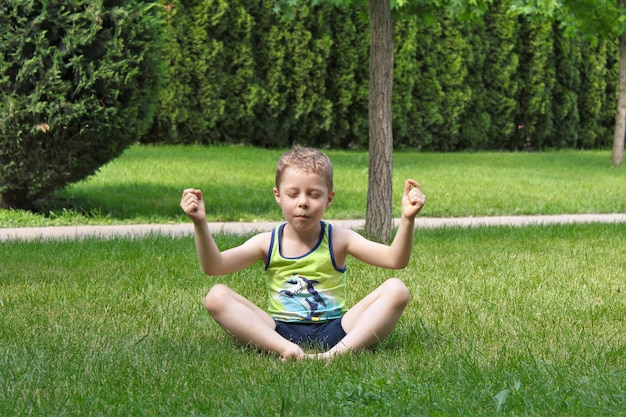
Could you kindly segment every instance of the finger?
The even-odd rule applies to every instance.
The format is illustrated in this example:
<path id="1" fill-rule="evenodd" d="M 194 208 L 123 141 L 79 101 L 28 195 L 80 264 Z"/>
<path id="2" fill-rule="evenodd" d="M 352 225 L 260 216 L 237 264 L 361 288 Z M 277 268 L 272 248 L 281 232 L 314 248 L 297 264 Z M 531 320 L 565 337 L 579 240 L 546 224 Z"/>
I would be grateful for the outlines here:
<path id="1" fill-rule="evenodd" d="M 421 190 L 421 189 L 416 187 L 412 189 L 409 193 L 408 198 L 411 204 L 415 205 L 417 204 L 421 204 L 423 205 L 426 199 L 426 197 Z"/>
<path id="2" fill-rule="evenodd" d="M 192 188 L 184 189 L 181 199 L 180 206 L 186 214 L 192 214 L 196 213 L 199 207 L 200 202 L 202 194 L 200 190 L 197 190 Z"/>
<path id="3" fill-rule="evenodd" d="M 183 195 L 190 194 L 190 193 L 193 194 L 197 195 L 202 193 L 201 190 L 193 188 L 188 188 L 183 191 Z"/>
<path id="4" fill-rule="evenodd" d="M 202 191 L 197 189 L 190 188 L 183 190 L 183 194 L 181 200 L 185 201 L 186 200 L 193 199 L 202 200 Z"/>
<path id="5" fill-rule="evenodd" d="M 405 182 L 404 193 L 404 195 L 408 195 L 408 194 L 411 190 L 413 187 L 418 188 L 420 188 L 420 185 L 415 180 L 411 179 L 407 179 Z"/>
<path id="6" fill-rule="evenodd" d="M 411 204 L 415 205 L 418 204 L 424 204 L 426 200 L 426 198 L 423 194 L 419 193 L 420 194 L 416 194 L 410 197 L 410 200 Z"/>
<path id="7" fill-rule="evenodd" d="M 186 189 L 182 192 L 181 201 L 181 206 L 189 201 L 190 197 L 193 196 L 193 189 L 189 188 L 187 189 Z"/>

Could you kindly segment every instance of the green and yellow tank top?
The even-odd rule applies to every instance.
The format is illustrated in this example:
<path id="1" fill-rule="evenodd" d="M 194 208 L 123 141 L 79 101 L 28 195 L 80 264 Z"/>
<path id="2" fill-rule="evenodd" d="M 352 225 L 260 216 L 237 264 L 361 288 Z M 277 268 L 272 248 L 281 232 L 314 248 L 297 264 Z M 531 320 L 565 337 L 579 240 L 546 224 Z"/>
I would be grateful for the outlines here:
<path id="1" fill-rule="evenodd" d="M 332 225 L 321 221 L 321 231 L 318 243 L 310 252 L 298 257 L 290 258 L 282 256 L 282 235 L 286 223 L 277 226 L 272 232 L 268 254 L 265 267 L 268 287 L 269 305 L 268 312 L 276 320 L 288 322 L 321 322 L 342 317 L 346 310 L 346 282 L 345 275 L 346 267 L 340 268 L 336 265 L 332 248 Z"/>

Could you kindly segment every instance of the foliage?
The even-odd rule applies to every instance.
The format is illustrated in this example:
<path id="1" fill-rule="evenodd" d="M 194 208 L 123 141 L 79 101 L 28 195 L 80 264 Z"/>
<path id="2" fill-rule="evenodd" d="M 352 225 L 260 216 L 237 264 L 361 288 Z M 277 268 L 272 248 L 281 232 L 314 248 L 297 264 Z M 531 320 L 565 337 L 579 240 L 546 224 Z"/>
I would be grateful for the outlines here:
<path id="1" fill-rule="evenodd" d="M 325 15 L 330 21 L 330 34 L 332 38 L 332 45 L 326 67 L 333 70 L 327 72 L 326 86 L 327 96 L 332 106 L 332 113 L 329 128 L 320 132 L 320 145 L 327 145 L 338 148 L 348 148 L 364 145 L 363 132 L 367 132 L 368 126 L 368 120 L 364 116 L 368 114 L 369 56 L 367 52 L 367 42 L 363 34 L 367 30 L 362 21 L 358 18 L 359 10 L 351 9 L 339 9 Z"/>
<path id="2" fill-rule="evenodd" d="M 578 97 L 578 105 L 580 117 L 579 143 L 579 147 L 589 147 L 595 145 L 606 146 L 611 143 L 611 125 L 597 123 L 603 116 L 608 118 L 608 114 L 603 112 L 604 107 L 612 107 L 610 118 L 615 121 L 615 107 L 616 99 L 615 90 L 608 92 L 609 87 L 607 81 L 609 68 L 609 55 L 604 52 L 611 48 L 612 41 L 600 41 L 593 44 L 583 44 L 580 48 L 582 59 L 580 65 L 582 75 L 580 93 Z"/>
<path id="3" fill-rule="evenodd" d="M 331 51 L 334 16 L 304 8 L 297 12 L 298 19 L 282 20 L 271 12 L 271 4 L 251 1 L 230 2 L 216 1 L 168 2 L 166 45 L 173 55 L 167 57 L 169 78 L 175 80 L 171 87 L 166 86 L 152 129 L 142 141 L 156 143 L 244 143 L 268 147 L 286 146 L 294 143 L 327 144 L 329 139 L 321 139 L 333 121 L 333 105 L 331 97 L 347 94 L 349 98 L 355 93 L 350 90 L 336 90 L 346 86 L 333 84 L 334 79 L 354 75 L 341 73 L 346 67 L 340 62 L 332 80 L 328 79 L 328 63 L 342 61 L 362 48 L 358 47 L 347 53 L 346 48 L 352 48 L 351 39 L 339 50 L 347 55 L 337 58 Z M 356 65 L 357 59 L 348 61 L 349 67 Z M 348 101 L 349 109 L 355 107 L 354 101 Z"/>
<path id="4" fill-rule="evenodd" d="M 549 138 L 551 145 L 558 148 L 575 147 L 580 144 L 579 135 L 584 134 L 585 130 L 576 128 L 589 119 L 594 125 L 598 120 L 593 118 L 588 119 L 584 116 L 581 122 L 580 108 L 585 106 L 579 106 L 584 92 L 590 92 L 587 88 L 581 89 L 581 83 L 584 82 L 581 78 L 583 60 L 585 55 L 583 51 L 586 45 L 582 42 L 576 43 L 567 40 L 562 32 L 555 31 L 554 44 L 555 64 L 555 83 L 553 93 L 555 107 L 553 113 L 554 123 L 562 133 L 558 138 Z M 577 96 L 576 91 L 582 91 Z"/>
<path id="5" fill-rule="evenodd" d="M 420 39 L 419 43 L 402 42 L 404 31 L 398 30 L 398 45 L 402 48 L 394 74 L 397 91 L 394 98 L 393 118 L 395 122 L 395 132 L 406 140 L 399 139 L 398 143 L 408 147 L 427 149 L 452 150 L 456 148 L 460 136 L 461 118 L 472 94 L 464 82 L 467 72 L 466 64 L 463 59 L 463 54 L 467 47 L 457 25 L 451 19 L 443 17 L 436 22 L 425 24 L 418 19 L 406 19 L 402 29 L 415 30 L 411 35 L 415 39 Z M 412 54 L 407 57 L 404 53 L 411 47 Z M 404 71 L 402 64 L 408 65 L 408 71 Z M 447 141 L 440 141 L 444 136 Z"/>
<path id="6" fill-rule="evenodd" d="M 520 70 L 520 61 L 519 52 L 515 46 L 515 42 L 520 33 L 520 23 L 516 20 L 508 18 L 506 12 L 508 5 L 508 1 L 500 1 L 495 3 L 491 12 L 484 17 L 485 47 L 482 65 L 477 67 L 473 65 L 473 71 L 481 76 L 483 87 L 471 90 L 477 94 L 477 98 L 473 101 L 465 121 L 470 126 L 474 120 L 484 119 L 476 114 L 474 109 L 481 109 L 487 116 L 488 124 L 484 131 L 478 126 L 474 130 L 476 136 L 472 138 L 464 135 L 465 140 L 471 147 L 481 149 L 507 149 L 505 138 L 511 138 L 516 130 L 515 117 L 519 109 L 516 98 L 520 87 L 517 75 Z M 479 38 L 473 44 L 472 52 L 481 51 Z M 514 143 L 513 148 L 519 148 L 519 143 Z"/>
<path id="7" fill-rule="evenodd" d="M 618 0 L 562 0 L 561 5 L 564 24 L 569 32 L 573 32 L 584 36 L 594 42 L 598 37 L 604 40 L 616 40 L 622 35 L 626 33 L 626 5 Z"/>
<path id="8" fill-rule="evenodd" d="M 2 206 L 29 208 L 39 198 L 91 175 L 100 167 L 117 156 L 145 132 L 151 121 L 160 78 L 160 16 L 154 3 L 140 0 L 122 1 L 79 2 L 62 0 L 33 1 L 18 0 L 3 3 L 0 7 L 0 168 L 0 188 Z"/>
<path id="9" fill-rule="evenodd" d="M 589 41 L 580 35 L 565 36 L 566 29 L 555 12 L 549 19 L 537 22 L 508 12 L 517 0 L 498 0 L 491 3 L 481 19 L 464 19 L 473 10 L 458 2 L 446 2 L 460 10 L 438 10 L 429 2 L 394 2 L 395 12 L 403 15 L 396 21 L 394 65 L 393 112 L 394 146 L 398 147 L 440 150 L 586 148 L 606 147 L 613 123 L 617 80 L 617 46 L 606 40 Z M 161 0 L 171 8 L 167 15 L 168 68 L 172 82 L 165 87 L 152 130 L 141 139 L 145 143 L 244 143 L 267 147 L 289 146 L 295 143 L 319 147 L 368 148 L 368 92 L 369 44 L 367 23 L 363 18 L 366 2 L 351 2 L 351 7 L 341 7 L 345 1 L 330 2 L 277 2 L 276 7 L 290 7 L 291 19 L 279 19 L 271 4 L 244 0 L 230 2 Z"/>
<path id="10" fill-rule="evenodd" d="M 519 128 L 516 133 L 517 144 L 522 141 L 529 146 L 537 147 L 541 149 L 554 130 L 552 112 L 553 104 L 551 98 L 555 79 L 552 25 L 548 22 L 524 21 L 518 39 L 518 53 L 520 57 L 520 69 L 517 75 L 520 87 L 517 92 L 516 100 L 518 104 L 518 110 L 516 116 L 516 123 Z"/>
<path id="11" fill-rule="evenodd" d="M 612 42 L 617 48 L 618 52 L 607 56 L 605 61 L 610 63 L 612 56 L 618 56 L 619 62 L 617 72 L 617 88 L 608 89 L 610 98 L 617 92 L 617 109 L 613 111 L 615 121 L 613 138 L 611 162 L 615 166 L 621 166 L 623 161 L 624 145 L 624 139 L 626 135 L 626 3 L 621 0 L 565 0 L 561 1 L 549 0 L 512 0 L 512 12 L 529 16 L 535 20 L 550 20 L 557 16 L 563 30 L 566 35 L 583 39 L 594 47 L 603 42 Z M 605 136 L 599 127 L 592 122 L 590 126 L 585 126 L 589 131 L 589 135 L 581 141 L 586 144 L 592 142 L 596 145 L 595 138 Z M 595 80 L 592 73 L 590 85 L 580 84 L 583 88 L 593 84 L 595 96 L 603 96 L 602 87 L 594 84 Z M 591 116 L 592 120 L 604 111 L 599 109 L 606 108 L 605 104 L 595 105 L 596 111 Z M 603 61 L 603 57 L 594 57 L 592 61 Z M 597 104 L 594 96 L 587 103 Z M 598 72 L 597 66 L 593 65 L 594 73 Z M 609 67 L 608 74 L 613 72 Z"/>

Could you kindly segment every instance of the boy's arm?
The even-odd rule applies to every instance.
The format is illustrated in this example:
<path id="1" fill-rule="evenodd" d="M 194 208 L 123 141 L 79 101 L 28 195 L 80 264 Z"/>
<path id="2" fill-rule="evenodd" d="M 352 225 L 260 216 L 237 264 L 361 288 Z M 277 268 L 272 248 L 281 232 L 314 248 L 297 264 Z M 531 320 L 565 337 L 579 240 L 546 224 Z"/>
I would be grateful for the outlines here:
<path id="1" fill-rule="evenodd" d="M 404 268 L 409 262 L 413 247 L 414 241 L 414 219 L 424 206 L 426 198 L 421 190 L 421 186 L 413 179 L 406 179 L 402 200 L 402 213 L 397 232 L 390 247 L 391 255 L 395 257 L 400 265 L 400 268 Z"/>
<path id="2" fill-rule="evenodd" d="M 194 231 L 197 254 L 203 271 L 208 275 L 223 275 L 233 273 L 252 265 L 256 261 L 264 259 L 264 247 L 263 243 L 267 240 L 263 234 L 255 236 L 240 246 L 221 252 L 211 234 L 206 219 L 206 213 L 201 190 L 187 189 L 183 193 L 180 205 L 183 210 L 192 220 L 194 224 Z"/>
<path id="3" fill-rule="evenodd" d="M 414 241 L 414 221 L 415 217 L 423 207 L 426 198 L 422 192 L 418 183 L 412 179 L 408 179 L 405 183 L 402 201 L 402 213 L 398 229 L 393 241 L 389 246 L 368 240 L 355 232 L 346 232 L 346 253 L 351 255 L 364 262 L 376 266 L 393 269 L 400 269 L 406 267 L 410 259 Z"/>

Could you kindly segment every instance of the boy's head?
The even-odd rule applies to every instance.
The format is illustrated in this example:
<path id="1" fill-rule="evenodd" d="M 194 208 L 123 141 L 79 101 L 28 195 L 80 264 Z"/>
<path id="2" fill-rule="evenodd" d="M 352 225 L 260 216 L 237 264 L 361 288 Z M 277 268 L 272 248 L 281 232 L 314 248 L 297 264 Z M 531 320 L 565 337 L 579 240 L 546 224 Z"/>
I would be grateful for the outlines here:
<path id="1" fill-rule="evenodd" d="M 312 173 L 320 176 L 324 178 L 329 192 L 333 192 L 333 167 L 328 157 L 323 153 L 311 148 L 306 148 L 296 147 L 286 152 L 279 158 L 276 169 L 276 188 L 280 190 L 280 185 L 283 174 L 287 168 L 293 168 L 308 173 Z"/>

